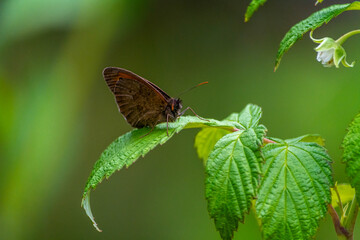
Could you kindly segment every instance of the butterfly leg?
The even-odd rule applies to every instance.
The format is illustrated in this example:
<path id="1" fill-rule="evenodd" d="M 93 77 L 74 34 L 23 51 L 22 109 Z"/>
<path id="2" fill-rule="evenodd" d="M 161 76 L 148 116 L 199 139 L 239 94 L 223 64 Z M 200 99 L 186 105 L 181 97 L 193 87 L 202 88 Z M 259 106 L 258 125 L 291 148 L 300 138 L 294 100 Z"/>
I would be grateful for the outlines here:
<path id="1" fill-rule="evenodd" d="M 179 116 L 182 116 L 186 111 L 190 109 L 193 113 L 194 115 L 200 119 L 206 121 L 210 121 L 208 120 L 203 118 L 196 114 L 194 110 L 190 107 L 188 107 L 183 111 L 181 112 Z"/>
<path id="2" fill-rule="evenodd" d="M 149 132 L 139 138 L 142 138 L 150 134 L 154 129 L 154 127 L 152 127 L 152 128 Z"/>
<path id="3" fill-rule="evenodd" d="M 168 128 L 169 118 L 169 114 L 167 114 L 167 135 L 169 138 Z"/>

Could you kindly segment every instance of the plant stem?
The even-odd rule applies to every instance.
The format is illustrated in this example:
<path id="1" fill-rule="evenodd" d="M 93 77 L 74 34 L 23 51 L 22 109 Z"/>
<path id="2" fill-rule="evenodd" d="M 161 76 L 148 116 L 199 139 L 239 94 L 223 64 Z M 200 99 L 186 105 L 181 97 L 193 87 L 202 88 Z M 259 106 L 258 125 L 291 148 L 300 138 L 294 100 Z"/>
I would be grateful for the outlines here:
<path id="1" fill-rule="evenodd" d="M 263 138 L 264 143 L 277 143 L 269 139 L 265 138 Z"/>
<path id="2" fill-rule="evenodd" d="M 317 39 L 313 38 L 313 33 L 314 29 L 312 30 L 311 31 L 309 35 L 310 39 L 314 42 L 316 43 L 320 43 L 324 40 L 322 39 Z"/>
<path id="3" fill-rule="evenodd" d="M 342 45 L 348 38 L 352 36 L 360 33 L 360 29 L 356 30 L 354 30 L 347 33 L 342 36 L 338 39 L 335 41 L 339 44 Z"/>
<path id="4" fill-rule="evenodd" d="M 341 225 L 339 217 L 337 213 L 331 204 L 329 204 L 328 207 L 328 211 L 332 218 L 335 230 L 339 240 L 348 240 L 349 235 L 350 235 L 348 231 Z"/>
<path id="5" fill-rule="evenodd" d="M 353 240 L 353 233 L 355 225 L 355 224 L 359 210 L 359 207 L 356 198 L 356 194 L 355 194 L 350 206 L 350 208 L 347 212 L 345 221 L 344 222 L 344 226 L 347 230 L 349 233 L 349 237 L 346 239 L 350 240 Z"/>
<path id="6" fill-rule="evenodd" d="M 333 188 L 337 195 L 339 208 L 340 209 L 341 217 L 345 216 L 344 215 L 344 210 L 343 205 L 341 200 L 340 195 L 337 188 L 337 184 L 335 184 L 335 186 Z"/>

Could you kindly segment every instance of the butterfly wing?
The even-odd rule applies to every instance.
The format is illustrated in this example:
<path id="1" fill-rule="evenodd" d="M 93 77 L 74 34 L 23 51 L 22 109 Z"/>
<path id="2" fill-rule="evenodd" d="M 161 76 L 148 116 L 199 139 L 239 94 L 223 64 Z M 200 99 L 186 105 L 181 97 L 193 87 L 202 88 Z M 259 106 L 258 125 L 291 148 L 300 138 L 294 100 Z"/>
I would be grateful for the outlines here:
<path id="1" fill-rule="evenodd" d="M 130 125 L 133 127 L 139 128 L 147 126 L 153 127 L 158 123 L 167 121 L 164 112 L 167 105 L 167 99 L 171 98 L 153 83 L 127 70 L 113 67 L 104 68 L 103 76 L 107 84 L 114 95 L 120 111 Z"/>

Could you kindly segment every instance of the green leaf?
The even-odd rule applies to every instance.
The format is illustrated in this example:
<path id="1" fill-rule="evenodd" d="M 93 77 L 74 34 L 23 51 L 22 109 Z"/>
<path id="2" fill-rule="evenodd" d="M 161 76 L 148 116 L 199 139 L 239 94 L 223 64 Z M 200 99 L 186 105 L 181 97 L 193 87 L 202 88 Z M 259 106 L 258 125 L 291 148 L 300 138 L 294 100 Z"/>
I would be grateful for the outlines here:
<path id="1" fill-rule="evenodd" d="M 258 10 L 259 7 L 265 4 L 267 0 L 252 0 L 248 7 L 246 12 L 245 15 L 245 22 L 248 22 L 253 14 L 254 14 L 254 12 Z"/>
<path id="2" fill-rule="evenodd" d="M 262 125 L 253 129 L 242 130 L 226 135 L 217 142 L 206 163 L 206 196 L 208 203 L 208 210 L 211 218 L 214 218 L 216 228 L 220 233 L 222 239 L 231 239 L 238 226 L 239 221 L 244 222 L 244 214 L 249 212 L 251 205 L 251 200 L 256 196 L 259 176 L 261 171 L 260 162 L 261 161 L 260 148 L 262 141 L 262 137 L 265 133 L 265 129 Z"/>
<path id="3" fill-rule="evenodd" d="M 331 202 L 331 197 L 330 188 L 333 184 L 331 165 L 330 164 L 331 160 L 324 148 L 315 143 L 295 141 L 292 139 L 280 143 L 268 144 L 262 149 L 266 162 L 264 166 L 264 174 L 259 191 L 258 198 L 256 204 L 256 211 L 261 223 L 264 239 L 309 239 L 315 234 L 318 226 L 319 219 L 323 218 L 327 211 L 327 204 Z"/>
<path id="4" fill-rule="evenodd" d="M 320 135 L 316 134 L 309 134 L 300 137 L 288 140 L 286 141 L 290 143 L 295 142 L 314 142 L 321 146 L 325 147 L 325 139 L 323 139 Z"/>
<path id="5" fill-rule="evenodd" d="M 290 48 L 297 40 L 301 39 L 303 35 L 307 32 L 312 29 L 313 30 L 319 27 L 325 23 L 327 23 L 333 18 L 345 11 L 354 10 L 360 10 L 360 2 L 358 1 L 353 2 L 353 3 L 333 5 L 329 7 L 323 9 L 314 13 L 307 18 L 298 23 L 292 27 L 286 34 L 282 40 L 280 44 L 276 58 L 275 66 L 274 71 L 278 68 L 282 57 Z"/>
<path id="6" fill-rule="evenodd" d="M 207 128 L 202 130 L 196 135 L 195 142 L 195 147 L 197 150 L 198 155 L 201 160 L 202 158 L 205 164 L 209 154 L 212 150 L 219 139 L 230 132 L 222 129 L 214 128 Z M 262 111 L 260 107 L 253 104 L 249 104 L 239 113 L 233 113 L 228 116 L 225 120 L 231 121 L 235 121 L 241 125 L 241 130 L 248 129 L 257 126 L 262 115 Z"/>
<path id="7" fill-rule="evenodd" d="M 198 157 L 203 160 L 204 164 L 205 164 L 210 153 L 214 147 L 217 141 L 230 132 L 223 129 L 211 128 L 204 128 L 196 135 L 195 139 L 195 143 L 194 145 L 197 151 Z"/>
<path id="8" fill-rule="evenodd" d="M 344 150 L 343 157 L 343 161 L 346 165 L 346 173 L 350 180 L 351 186 L 355 188 L 356 193 L 358 202 L 360 202 L 360 145 L 360 113 L 354 119 L 348 128 L 348 132 L 345 137 L 343 141 L 342 146 Z"/>
<path id="9" fill-rule="evenodd" d="M 355 189 L 350 186 L 352 185 L 348 184 L 336 184 L 336 186 L 338 193 L 339 193 L 342 204 L 344 205 L 352 201 L 354 197 L 355 193 Z M 332 201 L 331 203 L 334 208 L 338 206 L 339 199 L 335 190 L 334 188 L 331 188 L 331 195 Z"/>
<path id="10" fill-rule="evenodd" d="M 234 121 L 237 122 L 243 126 L 243 129 L 248 129 L 257 126 L 262 115 L 262 109 L 258 106 L 253 104 L 249 104 L 239 113 L 234 113 L 227 117 L 226 120 Z"/>
<path id="11" fill-rule="evenodd" d="M 213 127 L 230 131 L 236 128 L 240 128 L 241 125 L 232 121 L 219 121 L 211 119 L 207 121 L 191 116 L 184 116 L 174 123 L 169 123 L 169 129 L 168 127 L 169 137 L 167 134 L 167 124 L 165 123 L 158 124 L 152 132 L 150 128 L 135 129 L 121 136 L 108 146 L 106 150 L 101 155 L 99 160 L 95 164 L 85 187 L 83 197 L 82 204 L 87 214 L 92 221 L 96 229 L 100 231 L 91 212 L 90 203 L 90 190 L 95 188 L 104 178 L 108 178 L 117 170 L 121 170 L 124 166 L 128 167 L 133 163 L 141 156 L 143 156 L 159 144 L 163 144 L 171 138 L 176 133 L 187 128 L 196 128 Z"/>

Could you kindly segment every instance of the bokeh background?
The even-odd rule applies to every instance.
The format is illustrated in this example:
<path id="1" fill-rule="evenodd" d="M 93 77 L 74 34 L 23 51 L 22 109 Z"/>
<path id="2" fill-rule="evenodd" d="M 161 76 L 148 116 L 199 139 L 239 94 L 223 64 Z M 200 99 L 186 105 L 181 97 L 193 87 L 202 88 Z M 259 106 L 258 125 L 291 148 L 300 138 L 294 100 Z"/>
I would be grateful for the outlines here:
<path id="1" fill-rule="evenodd" d="M 201 116 L 220 119 L 240 110 L 248 103 L 259 104 L 263 109 L 262 123 L 267 125 L 269 137 L 290 138 L 309 133 L 321 134 L 334 161 L 334 177 L 339 182 L 347 181 L 341 159 L 340 145 L 348 125 L 360 108 L 360 62 L 353 68 L 323 68 L 316 60 L 315 45 L 306 35 L 285 55 L 277 72 L 272 71 L 279 42 L 290 27 L 314 11 L 337 2 L 329 0 L 314 8 L 314 1 L 270 1 L 258 11 L 248 23 L 244 24 L 243 17 L 248 1 L 232 0 L 221 1 L 163 0 L 48 0 L 1 0 L 0 8 L 0 239 L 190 239 L 221 239 L 208 215 L 204 192 L 204 168 L 193 147 L 196 130 L 185 130 L 138 161 L 128 169 L 118 172 L 98 186 L 92 194 L 92 210 L 103 233 L 96 231 L 80 206 L 82 191 L 93 165 L 101 153 L 113 140 L 131 129 L 119 113 L 116 104 L 101 75 L 103 67 L 114 66 L 126 68 L 154 82 L 172 96 L 202 81 L 210 81 L 208 85 L 197 88 L 182 97 L 185 105 L 190 106 Z M 314 37 L 330 36 L 336 38 L 347 32 L 358 28 L 359 12 L 346 12 L 315 32 Z M 261 235 L 254 217 L 251 213 L 235 235 L 235 239 L 260 239 Z M 349 62 L 360 58 L 359 37 L 355 36 L 345 43 Z M 331 220 L 328 216 L 321 224 L 316 239 L 336 239 Z"/>

